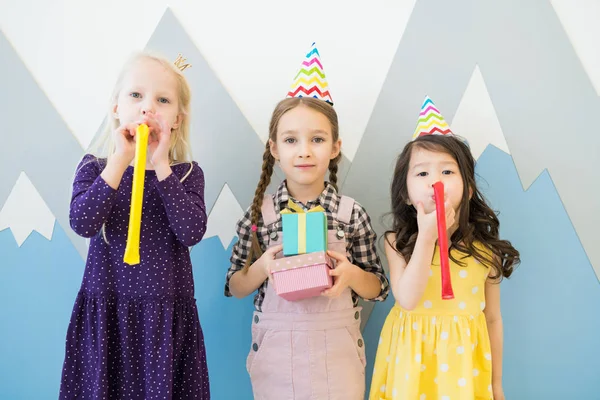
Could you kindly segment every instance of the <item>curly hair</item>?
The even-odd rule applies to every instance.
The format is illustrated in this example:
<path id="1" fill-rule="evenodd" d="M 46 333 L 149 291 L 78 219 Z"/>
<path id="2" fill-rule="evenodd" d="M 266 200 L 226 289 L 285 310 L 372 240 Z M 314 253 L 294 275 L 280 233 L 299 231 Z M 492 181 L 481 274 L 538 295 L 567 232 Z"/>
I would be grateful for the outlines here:
<path id="1" fill-rule="evenodd" d="M 475 161 L 468 146 L 457 137 L 448 135 L 424 135 L 407 144 L 397 160 L 391 186 L 391 213 L 393 217 L 392 229 L 386 232 L 386 240 L 408 263 L 413 252 L 418 235 L 417 214 L 415 207 L 408 204 L 407 176 L 412 153 L 416 149 L 447 153 L 457 162 L 464 187 L 458 219 L 458 228 L 452 235 L 449 251 L 451 259 L 459 265 L 465 265 L 453 257 L 453 249 L 475 258 L 483 264 L 493 269 L 490 278 L 500 280 L 511 275 L 515 266 L 520 263 L 520 255 L 510 242 L 499 238 L 499 220 L 496 214 L 487 204 L 476 184 L 475 173 Z M 389 242 L 387 233 L 396 233 L 395 243 Z M 484 246 L 492 255 L 483 251 L 477 242 Z"/>

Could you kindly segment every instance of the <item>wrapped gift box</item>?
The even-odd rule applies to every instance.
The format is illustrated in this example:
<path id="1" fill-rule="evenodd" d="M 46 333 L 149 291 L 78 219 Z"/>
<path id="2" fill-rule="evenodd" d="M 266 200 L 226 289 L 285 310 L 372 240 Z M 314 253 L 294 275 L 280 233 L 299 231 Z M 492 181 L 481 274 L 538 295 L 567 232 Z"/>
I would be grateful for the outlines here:
<path id="1" fill-rule="evenodd" d="M 329 274 L 329 270 L 333 267 L 332 261 L 325 251 L 318 252 L 282 258 L 275 260 L 270 272 L 273 274 L 274 286 L 276 293 L 283 298 L 289 301 L 295 301 L 320 295 L 322 291 L 332 286 L 332 278 Z"/>
<path id="2" fill-rule="evenodd" d="M 323 209 L 319 206 L 307 211 L 290 201 L 290 207 L 281 212 L 282 220 L 283 242 L 283 256 L 292 256 L 323 251 L 327 251 L 327 217 Z"/>

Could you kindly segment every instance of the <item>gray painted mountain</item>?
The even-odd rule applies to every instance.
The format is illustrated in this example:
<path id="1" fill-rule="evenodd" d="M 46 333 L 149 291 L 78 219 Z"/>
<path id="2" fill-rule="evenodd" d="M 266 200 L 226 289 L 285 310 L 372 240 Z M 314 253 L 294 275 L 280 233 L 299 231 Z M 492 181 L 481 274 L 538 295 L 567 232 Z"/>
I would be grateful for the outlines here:
<path id="1" fill-rule="evenodd" d="M 517 0 L 494 2 L 432 0 L 427 2 L 417 2 L 405 31 L 343 188 L 347 194 L 360 198 L 374 219 L 379 233 L 384 231 L 379 217 L 390 209 L 389 186 L 396 157 L 413 133 L 421 104 L 426 94 L 432 97 L 449 123 L 454 116 L 475 65 L 479 65 L 523 185 L 526 189 L 544 169 L 548 169 L 597 275 L 600 275 L 600 247 L 596 246 L 596 227 L 600 225 L 600 188 L 595 167 L 600 161 L 600 137 L 598 125 L 585 115 L 598 115 L 600 102 L 549 1 L 536 3 L 535 7 L 525 6 Z M 365 182 L 369 182 L 369 192 L 365 193 Z"/>

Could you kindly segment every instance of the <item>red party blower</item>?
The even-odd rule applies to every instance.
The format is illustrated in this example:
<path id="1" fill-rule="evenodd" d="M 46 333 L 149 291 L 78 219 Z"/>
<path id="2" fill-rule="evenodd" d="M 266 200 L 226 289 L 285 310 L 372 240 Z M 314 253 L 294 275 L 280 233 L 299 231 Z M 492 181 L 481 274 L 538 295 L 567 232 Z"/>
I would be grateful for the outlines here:
<path id="1" fill-rule="evenodd" d="M 448 244 L 444 198 L 444 184 L 440 181 L 433 185 L 435 196 L 436 210 L 438 233 L 438 243 L 440 250 L 441 276 L 442 286 L 442 299 L 453 299 L 454 296 L 452 288 L 449 264 Z"/>

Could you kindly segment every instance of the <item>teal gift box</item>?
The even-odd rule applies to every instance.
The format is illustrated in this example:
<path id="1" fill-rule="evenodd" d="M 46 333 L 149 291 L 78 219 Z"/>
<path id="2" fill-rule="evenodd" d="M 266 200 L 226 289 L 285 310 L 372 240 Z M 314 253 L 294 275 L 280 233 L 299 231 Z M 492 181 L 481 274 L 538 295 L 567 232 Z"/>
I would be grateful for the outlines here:
<path id="1" fill-rule="evenodd" d="M 281 211 L 283 236 L 283 256 L 292 256 L 322 251 L 327 251 L 327 217 L 322 207 L 318 206 L 306 211 L 294 203 L 290 199 L 287 209 Z"/>

